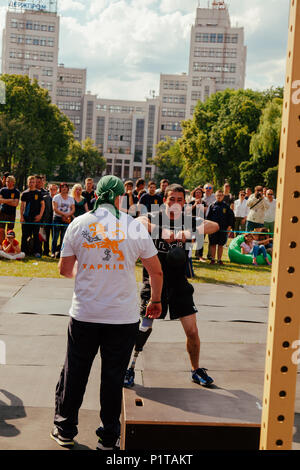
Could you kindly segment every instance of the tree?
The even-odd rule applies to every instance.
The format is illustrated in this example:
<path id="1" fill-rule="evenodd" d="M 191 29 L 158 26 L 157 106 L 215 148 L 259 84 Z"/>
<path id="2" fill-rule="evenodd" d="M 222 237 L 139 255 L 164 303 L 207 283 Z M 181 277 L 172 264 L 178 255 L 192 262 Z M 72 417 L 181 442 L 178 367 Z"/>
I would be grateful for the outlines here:
<path id="1" fill-rule="evenodd" d="M 156 155 L 151 161 L 156 167 L 155 180 L 158 186 L 161 179 L 165 178 L 174 183 L 183 184 L 183 177 L 181 176 L 182 166 L 182 157 L 179 146 L 178 142 L 173 142 L 170 137 L 167 137 L 166 141 L 161 141 L 157 144 L 156 149 Z"/>
<path id="2" fill-rule="evenodd" d="M 282 108 L 283 100 L 280 98 L 275 98 L 268 103 L 263 111 L 257 133 L 252 137 L 250 145 L 250 153 L 251 157 L 248 162 L 244 162 L 240 166 L 242 184 L 246 186 L 253 185 L 254 181 L 259 182 L 275 189 L 277 183 L 278 163 L 280 143 L 280 139 L 282 122 Z"/>
<path id="3" fill-rule="evenodd" d="M 267 93 L 257 92 L 250 90 L 227 90 L 223 92 L 217 92 L 204 102 L 198 102 L 195 108 L 193 119 L 182 122 L 183 135 L 179 142 L 180 147 L 183 158 L 183 173 L 185 177 L 185 184 L 190 187 L 210 181 L 216 186 L 223 186 L 225 179 L 229 180 L 233 192 L 238 192 L 241 186 L 241 164 L 250 160 L 250 143 L 258 128 L 263 108 L 275 91 Z"/>
<path id="4" fill-rule="evenodd" d="M 28 76 L 14 75 L 2 75 L 1 78 L 6 87 L 6 102 L 0 106 L 0 167 L 15 175 L 19 186 L 24 187 L 28 174 L 40 172 L 47 174 L 48 179 L 52 176 L 58 164 L 66 159 L 70 143 L 74 139 L 73 134 L 74 127 L 70 120 L 53 104 L 47 90 L 41 88 L 36 80 L 31 81 Z"/>
<path id="5" fill-rule="evenodd" d="M 88 138 L 82 142 L 77 141 L 73 141 L 70 147 L 69 153 L 66 160 L 66 163 L 61 166 L 59 170 L 60 176 L 67 181 L 82 181 L 87 177 L 96 177 L 101 176 L 106 166 L 106 160 L 101 154 L 95 146 L 93 139 Z"/>

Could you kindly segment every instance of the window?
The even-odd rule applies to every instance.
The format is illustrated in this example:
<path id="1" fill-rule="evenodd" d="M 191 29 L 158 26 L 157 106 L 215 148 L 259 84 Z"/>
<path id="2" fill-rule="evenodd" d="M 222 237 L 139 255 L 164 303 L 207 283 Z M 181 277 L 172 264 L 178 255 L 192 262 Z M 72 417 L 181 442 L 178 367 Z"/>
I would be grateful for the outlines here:
<path id="1" fill-rule="evenodd" d="M 26 24 L 26 29 L 31 30 L 33 29 L 33 23 L 31 21 L 27 21 Z"/>
<path id="2" fill-rule="evenodd" d="M 222 34 L 218 34 L 217 37 L 217 42 L 219 43 L 223 43 L 224 39 L 224 35 Z"/>

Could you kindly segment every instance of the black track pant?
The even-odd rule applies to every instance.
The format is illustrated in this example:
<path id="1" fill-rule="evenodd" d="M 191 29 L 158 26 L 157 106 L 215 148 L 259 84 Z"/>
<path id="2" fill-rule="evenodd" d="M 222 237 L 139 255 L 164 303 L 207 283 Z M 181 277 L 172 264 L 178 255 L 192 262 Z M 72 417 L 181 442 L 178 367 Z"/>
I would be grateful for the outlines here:
<path id="1" fill-rule="evenodd" d="M 96 323 L 81 322 L 71 318 L 68 329 L 68 343 L 66 359 L 56 389 L 55 412 L 54 423 L 58 428 L 62 436 L 72 438 L 77 435 L 78 413 L 82 402 L 92 364 L 100 346 L 101 361 L 100 417 L 107 438 L 118 438 L 120 434 L 120 420 L 123 382 L 138 331 L 139 322 L 132 324 L 117 325 Z"/>

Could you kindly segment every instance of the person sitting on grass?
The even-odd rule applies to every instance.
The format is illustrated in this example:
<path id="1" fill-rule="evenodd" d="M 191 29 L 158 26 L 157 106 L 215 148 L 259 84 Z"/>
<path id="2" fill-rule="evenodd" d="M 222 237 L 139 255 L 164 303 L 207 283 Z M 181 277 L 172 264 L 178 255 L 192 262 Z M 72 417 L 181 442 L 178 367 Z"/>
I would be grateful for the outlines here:
<path id="1" fill-rule="evenodd" d="M 261 244 L 259 244 L 258 235 L 250 234 L 246 234 L 244 237 L 244 242 L 242 242 L 240 246 L 241 248 L 241 253 L 244 254 L 252 254 L 253 260 L 253 265 L 257 266 L 257 255 L 262 254 L 268 265 L 272 265 L 271 264 L 268 258 L 265 246 Z"/>
<path id="2" fill-rule="evenodd" d="M 25 253 L 21 252 L 20 246 L 18 241 L 15 238 L 15 231 L 11 230 L 7 232 L 6 237 L 2 244 L 0 252 L 0 257 L 11 260 L 19 260 L 24 258 L 25 257 Z"/>

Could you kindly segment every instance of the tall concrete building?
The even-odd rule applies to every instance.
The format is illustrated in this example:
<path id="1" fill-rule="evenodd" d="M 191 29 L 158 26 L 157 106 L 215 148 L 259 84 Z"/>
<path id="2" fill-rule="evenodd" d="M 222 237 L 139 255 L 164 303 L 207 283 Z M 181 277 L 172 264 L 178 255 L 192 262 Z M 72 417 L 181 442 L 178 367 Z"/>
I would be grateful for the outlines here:
<path id="1" fill-rule="evenodd" d="M 68 116 L 75 126 L 75 138 L 81 139 L 81 102 L 86 90 L 86 69 L 65 68 L 62 64 L 58 65 L 60 18 L 57 14 L 57 2 L 53 0 L 33 0 L 29 2 L 10 1 L 6 15 L 5 28 L 3 32 L 2 51 L 2 73 L 27 75 L 32 79 L 36 79 L 42 88 L 48 89 L 52 101 Z"/>
<path id="2" fill-rule="evenodd" d="M 175 140 L 181 137 L 180 126 L 173 118 L 166 122 L 164 114 L 166 113 L 164 104 L 169 103 L 167 113 L 171 119 L 172 112 L 170 104 L 175 97 L 172 98 L 170 90 L 174 86 L 176 91 L 176 86 L 181 88 L 180 104 L 181 112 L 178 108 L 178 115 L 184 115 L 185 120 L 192 118 L 195 106 L 199 100 L 203 102 L 210 96 L 218 91 L 222 91 L 228 88 L 237 90 L 245 86 L 246 61 L 247 49 L 244 44 L 244 29 L 240 27 L 232 27 L 227 4 L 223 1 L 212 1 L 208 8 L 197 8 L 195 24 L 192 26 L 189 63 L 189 70 L 186 76 L 178 75 L 169 76 L 161 75 L 160 90 L 161 105 L 160 118 L 160 137 L 164 139 L 168 136 Z M 185 101 L 185 109 L 183 114 L 184 103 Z M 175 95 L 179 95 L 177 90 Z M 177 100 L 177 108 L 179 103 Z"/>

